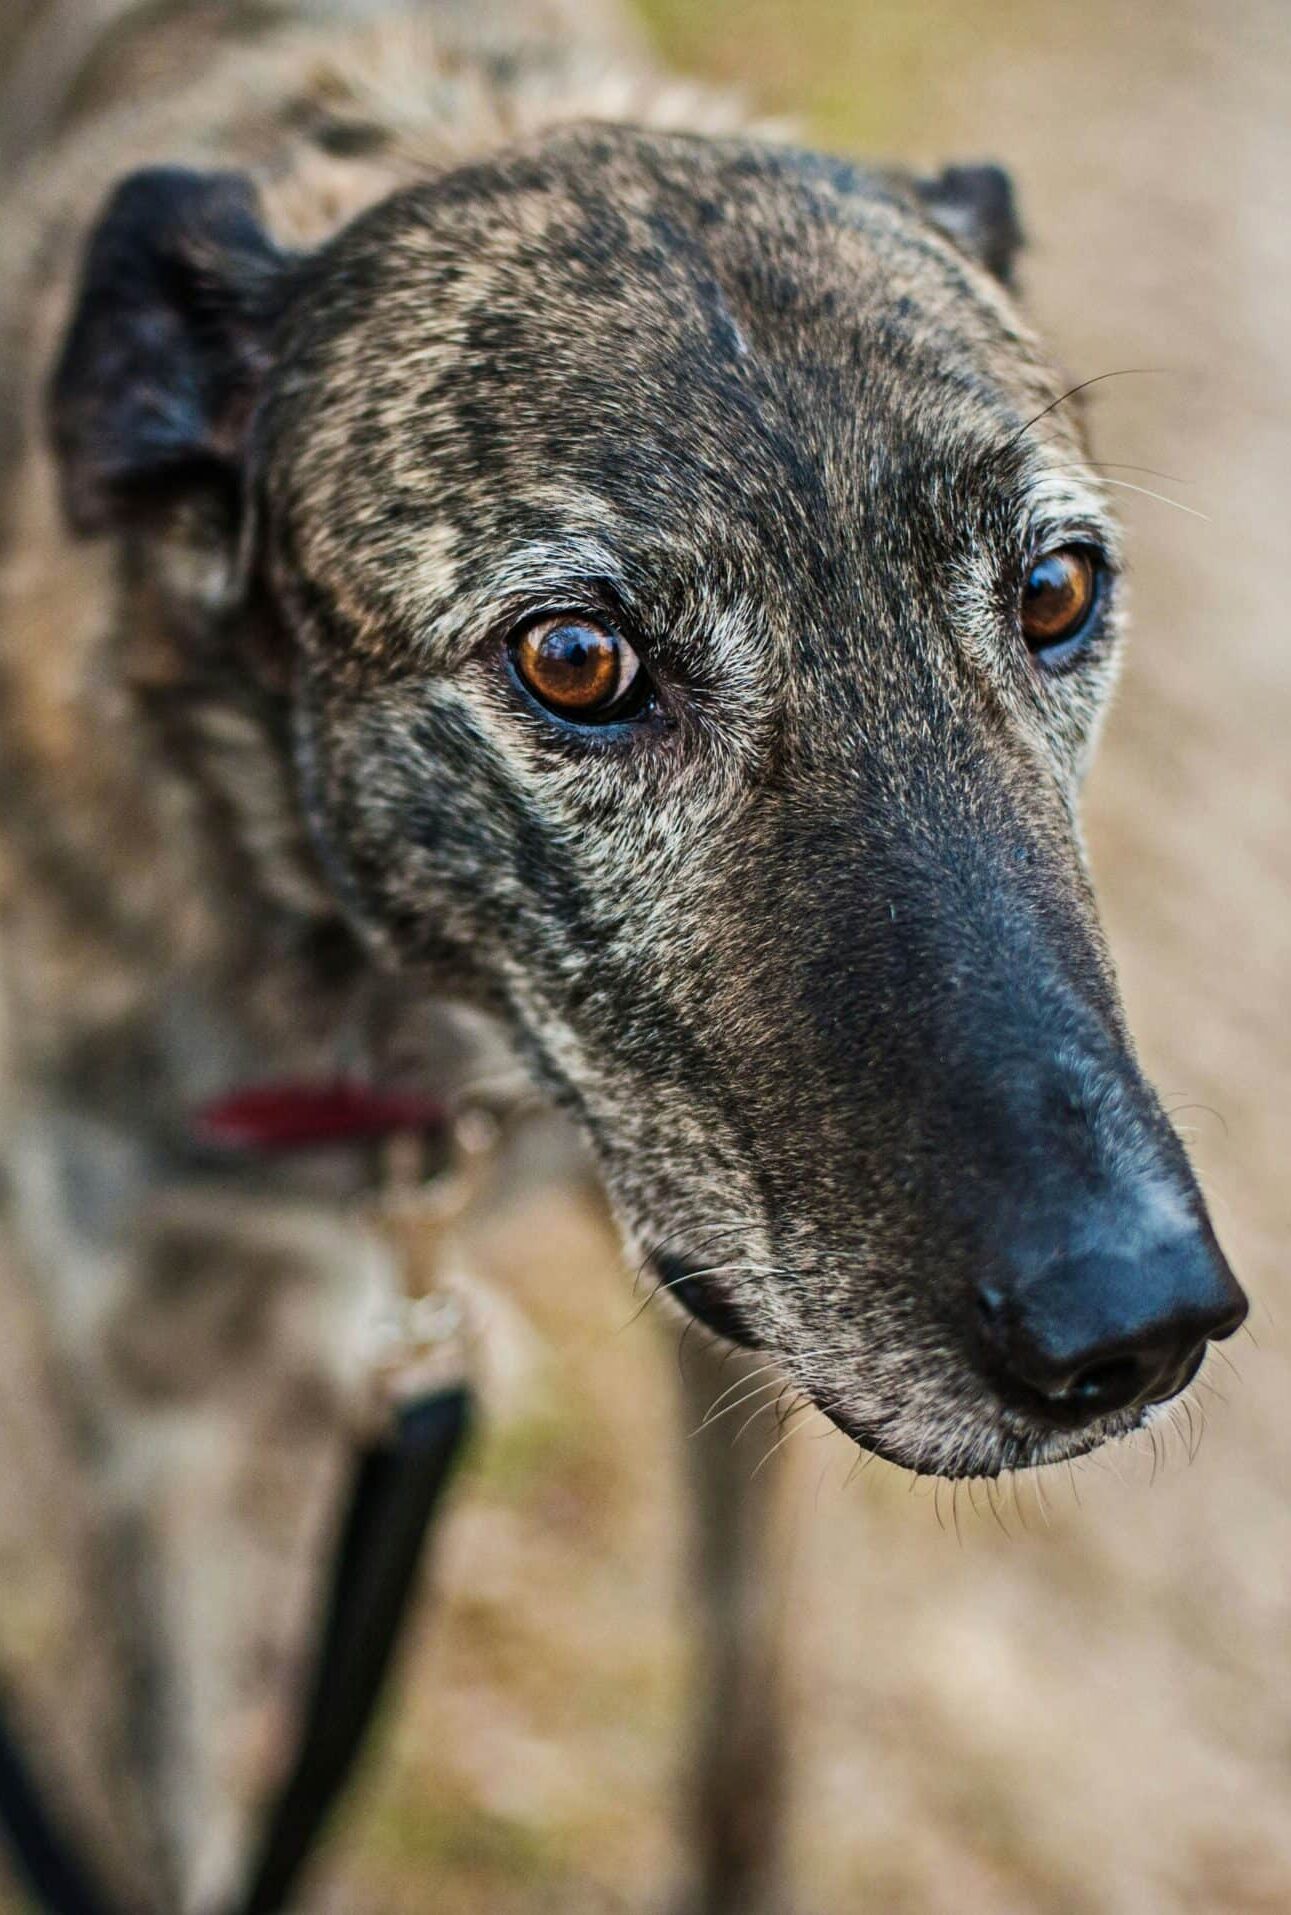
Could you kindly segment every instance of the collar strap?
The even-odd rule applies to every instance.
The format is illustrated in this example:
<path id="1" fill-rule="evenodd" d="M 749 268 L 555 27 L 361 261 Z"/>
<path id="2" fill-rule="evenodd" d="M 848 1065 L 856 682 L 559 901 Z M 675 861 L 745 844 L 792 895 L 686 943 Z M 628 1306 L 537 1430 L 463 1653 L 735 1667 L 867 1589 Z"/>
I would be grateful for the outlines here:
<path id="1" fill-rule="evenodd" d="M 385 1091 L 351 1080 L 336 1080 L 328 1083 L 284 1082 L 263 1084 L 225 1094 L 199 1107 L 193 1119 L 193 1135 L 199 1144 L 216 1150 L 260 1156 L 271 1156 L 381 1142 L 399 1134 L 440 1135 L 448 1129 L 451 1115 L 440 1101 L 413 1092 Z"/>

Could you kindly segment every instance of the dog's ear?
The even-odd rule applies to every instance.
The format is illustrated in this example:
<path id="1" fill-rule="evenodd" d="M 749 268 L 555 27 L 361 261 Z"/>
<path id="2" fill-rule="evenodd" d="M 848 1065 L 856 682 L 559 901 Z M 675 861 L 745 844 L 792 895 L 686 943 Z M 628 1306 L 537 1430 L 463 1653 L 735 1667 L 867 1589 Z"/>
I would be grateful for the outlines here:
<path id="1" fill-rule="evenodd" d="M 1015 258 L 1024 240 L 1009 175 L 997 165 L 949 166 L 935 179 L 916 182 L 919 199 L 935 224 L 1004 283 L 1011 285 Z"/>
<path id="2" fill-rule="evenodd" d="M 289 263 L 264 230 L 253 185 L 241 175 L 156 167 L 130 175 L 113 192 L 90 239 L 75 309 L 51 386 L 51 426 L 66 513 L 73 529 L 89 535 L 136 523 L 200 489 L 237 487 L 250 422 L 265 373 Z"/>

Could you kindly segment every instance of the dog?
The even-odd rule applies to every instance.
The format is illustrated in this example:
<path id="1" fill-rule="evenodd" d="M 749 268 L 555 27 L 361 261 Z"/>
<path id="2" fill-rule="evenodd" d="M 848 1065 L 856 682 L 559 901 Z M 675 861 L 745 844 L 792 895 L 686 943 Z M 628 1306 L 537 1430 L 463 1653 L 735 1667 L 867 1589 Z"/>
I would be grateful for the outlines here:
<path id="1" fill-rule="evenodd" d="M 1010 290 L 1020 233 L 1008 180 L 993 166 L 953 166 L 931 180 L 869 170 L 751 135 L 631 57 L 626 74 L 559 24 L 545 37 L 452 14 L 226 38 L 195 85 L 165 53 L 184 14 L 122 26 L 69 89 L 63 125 L 10 189 L 0 433 L 6 475 L 0 729 L 6 1228 L 58 1348 L 103 1430 L 133 1428 L 126 1402 L 211 1384 L 192 1314 L 240 1297 L 219 1331 L 282 1351 L 297 1292 L 351 1323 L 354 1286 L 303 1214 L 344 1214 L 369 1185 L 366 1149 L 290 1166 L 211 1163 L 193 1146 L 193 1115 L 248 1083 L 360 1080 L 404 1095 L 469 1079 L 455 1004 L 489 1019 L 585 1139 L 632 1257 L 719 1339 L 760 1353 L 862 1447 L 923 1473 L 967 1478 L 1075 1456 L 1152 1418 L 1245 1314 L 1181 1146 L 1135 1062 L 1086 873 L 1075 806 L 1120 654 L 1120 543 L 1065 379 L 1027 328 Z M 147 1484 L 117 1469 L 117 1498 L 146 1501 Z"/>

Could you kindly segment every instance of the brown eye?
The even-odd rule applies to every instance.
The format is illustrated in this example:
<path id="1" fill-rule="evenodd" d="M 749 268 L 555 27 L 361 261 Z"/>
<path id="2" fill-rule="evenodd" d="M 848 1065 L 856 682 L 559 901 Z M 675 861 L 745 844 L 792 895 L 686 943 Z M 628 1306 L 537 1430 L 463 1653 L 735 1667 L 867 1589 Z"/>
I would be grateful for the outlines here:
<path id="1" fill-rule="evenodd" d="M 1043 554 L 1032 566 L 1023 588 L 1021 603 L 1021 626 L 1030 651 L 1039 655 L 1076 638 L 1087 623 L 1097 598 L 1098 572 L 1094 554 L 1081 546 L 1064 546 Z"/>
<path id="2" fill-rule="evenodd" d="M 622 715 L 646 680 L 635 650 L 619 635 L 589 621 L 567 616 L 549 618 L 526 629 L 514 643 L 512 654 L 518 675 L 537 699 L 555 713 L 576 721 L 596 721 Z"/>

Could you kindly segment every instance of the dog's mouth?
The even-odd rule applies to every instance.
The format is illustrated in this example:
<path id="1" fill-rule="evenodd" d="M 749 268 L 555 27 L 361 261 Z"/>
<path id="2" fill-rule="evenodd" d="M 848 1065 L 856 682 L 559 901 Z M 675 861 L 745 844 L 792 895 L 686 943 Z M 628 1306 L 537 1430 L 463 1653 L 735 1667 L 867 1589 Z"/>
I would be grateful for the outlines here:
<path id="1" fill-rule="evenodd" d="M 1073 1461 L 1146 1425 L 1161 1406 L 1111 1413 L 1091 1421 L 1064 1417 L 1037 1398 L 1033 1404 L 999 1393 L 983 1381 L 971 1409 L 961 1401 L 947 1402 L 941 1414 L 930 1412 L 916 1431 L 908 1407 L 895 1405 L 890 1415 L 858 1416 L 834 1391 L 798 1385 L 840 1432 L 868 1454 L 915 1474 L 949 1480 L 989 1480 L 1017 1471 Z M 723 1339 L 749 1351 L 765 1348 L 737 1306 L 684 1258 L 660 1254 L 653 1260 L 662 1285 L 696 1321 Z M 1184 1385 L 1191 1382 L 1201 1366 L 1201 1358 Z"/>
<path id="2" fill-rule="evenodd" d="M 653 1259 L 663 1288 L 676 1299 L 699 1323 L 727 1341 L 745 1349 L 756 1350 L 761 1346 L 737 1308 L 705 1278 L 695 1274 L 684 1259 L 661 1254 Z"/>

